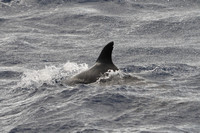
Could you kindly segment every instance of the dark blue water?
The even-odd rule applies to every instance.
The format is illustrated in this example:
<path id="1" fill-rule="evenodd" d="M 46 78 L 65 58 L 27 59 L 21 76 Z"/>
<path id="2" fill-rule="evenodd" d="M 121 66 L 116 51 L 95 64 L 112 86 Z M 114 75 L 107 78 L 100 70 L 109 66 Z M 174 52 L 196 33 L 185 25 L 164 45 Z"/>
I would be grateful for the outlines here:
<path id="1" fill-rule="evenodd" d="M 0 3 L 0 40 L 0 132 L 5 133 L 91 133 L 131 132 L 144 133 L 158 132 L 189 133 L 200 133 L 200 36 L 200 2 L 196 0 L 173 1 L 169 0 L 112 0 L 78 0 L 74 1 L 64 0 L 51 1 L 43 0 L 2 0 Z M 85 85 L 81 84 L 73 86 L 61 85 L 60 81 L 68 78 L 88 68 L 94 64 L 103 47 L 110 41 L 115 41 L 113 52 L 113 61 L 120 71 L 116 72 L 111 72 L 106 76 L 94 83 Z"/>

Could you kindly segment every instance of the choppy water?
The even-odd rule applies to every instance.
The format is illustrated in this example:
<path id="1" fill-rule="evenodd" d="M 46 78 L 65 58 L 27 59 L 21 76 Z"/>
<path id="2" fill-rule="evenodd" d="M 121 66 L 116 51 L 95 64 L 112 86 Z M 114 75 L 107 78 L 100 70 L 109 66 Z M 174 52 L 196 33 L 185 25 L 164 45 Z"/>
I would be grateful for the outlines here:
<path id="1" fill-rule="evenodd" d="M 78 0 L 74 1 L 60 0 L 55 1 L 39 0 L 23 0 L 15 1 L 3 0 L 0 4 L 0 110 L 0 132 L 5 133 L 9 132 L 12 133 L 74 133 L 133 132 L 144 133 L 151 132 L 196 133 L 200 132 L 200 13 L 200 2 L 197 0 L 186 0 L 182 1 L 176 0 L 115 0 L 111 1 L 95 0 Z M 102 77 L 103 84 L 99 81 L 93 84 L 72 86 L 60 85 L 58 81 L 63 78 L 67 78 L 93 65 L 103 47 L 110 41 L 115 41 L 113 53 L 113 61 L 121 70 L 116 73 L 110 73 L 108 77 Z M 134 76 L 143 79 L 140 81 L 135 80 Z"/>

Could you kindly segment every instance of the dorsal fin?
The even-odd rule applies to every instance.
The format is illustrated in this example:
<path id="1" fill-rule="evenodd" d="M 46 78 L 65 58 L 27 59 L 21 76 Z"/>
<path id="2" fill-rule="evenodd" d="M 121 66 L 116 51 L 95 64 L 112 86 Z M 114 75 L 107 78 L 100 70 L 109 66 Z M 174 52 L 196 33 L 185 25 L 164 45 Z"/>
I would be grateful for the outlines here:
<path id="1" fill-rule="evenodd" d="M 113 41 L 109 43 L 103 48 L 103 49 L 100 54 L 96 62 L 102 63 L 113 64 L 112 59 L 112 53 L 114 42 Z"/>

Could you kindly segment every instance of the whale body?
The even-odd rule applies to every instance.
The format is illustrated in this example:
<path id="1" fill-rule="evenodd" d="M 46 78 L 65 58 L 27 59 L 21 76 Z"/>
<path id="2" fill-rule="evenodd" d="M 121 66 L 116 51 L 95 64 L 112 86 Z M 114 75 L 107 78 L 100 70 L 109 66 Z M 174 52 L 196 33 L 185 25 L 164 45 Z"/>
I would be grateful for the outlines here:
<path id="1" fill-rule="evenodd" d="M 109 70 L 111 70 L 115 71 L 119 69 L 113 64 L 112 57 L 112 53 L 114 42 L 110 42 L 104 47 L 96 61 L 96 62 L 92 67 L 87 70 L 80 73 L 74 76 L 66 81 L 65 80 L 65 84 L 69 85 L 80 84 L 87 84 L 95 82 L 106 72 Z"/>

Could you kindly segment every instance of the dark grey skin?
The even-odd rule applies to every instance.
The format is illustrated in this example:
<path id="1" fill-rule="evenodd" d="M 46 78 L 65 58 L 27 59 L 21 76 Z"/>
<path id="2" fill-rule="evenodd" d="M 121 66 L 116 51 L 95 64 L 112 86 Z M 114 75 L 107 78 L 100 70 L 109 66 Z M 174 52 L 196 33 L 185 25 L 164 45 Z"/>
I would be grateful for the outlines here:
<path id="1" fill-rule="evenodd" d="M 110 42 L 104 47 L 99 56 L 96 62 L 92 67 L 85 71 L 81 72 L 81 73 L 74 76 L 70 79 L 65 82 L 65 84 L 69 85 L 80 84 L 87 84 L 92 83 L 97 81 L 101 76 L 102 75 L 109 70 L 111 70 L 115 71 L 119 69 L 113 64 L 112 59 L 112 53 L 114 42 Z"/>

